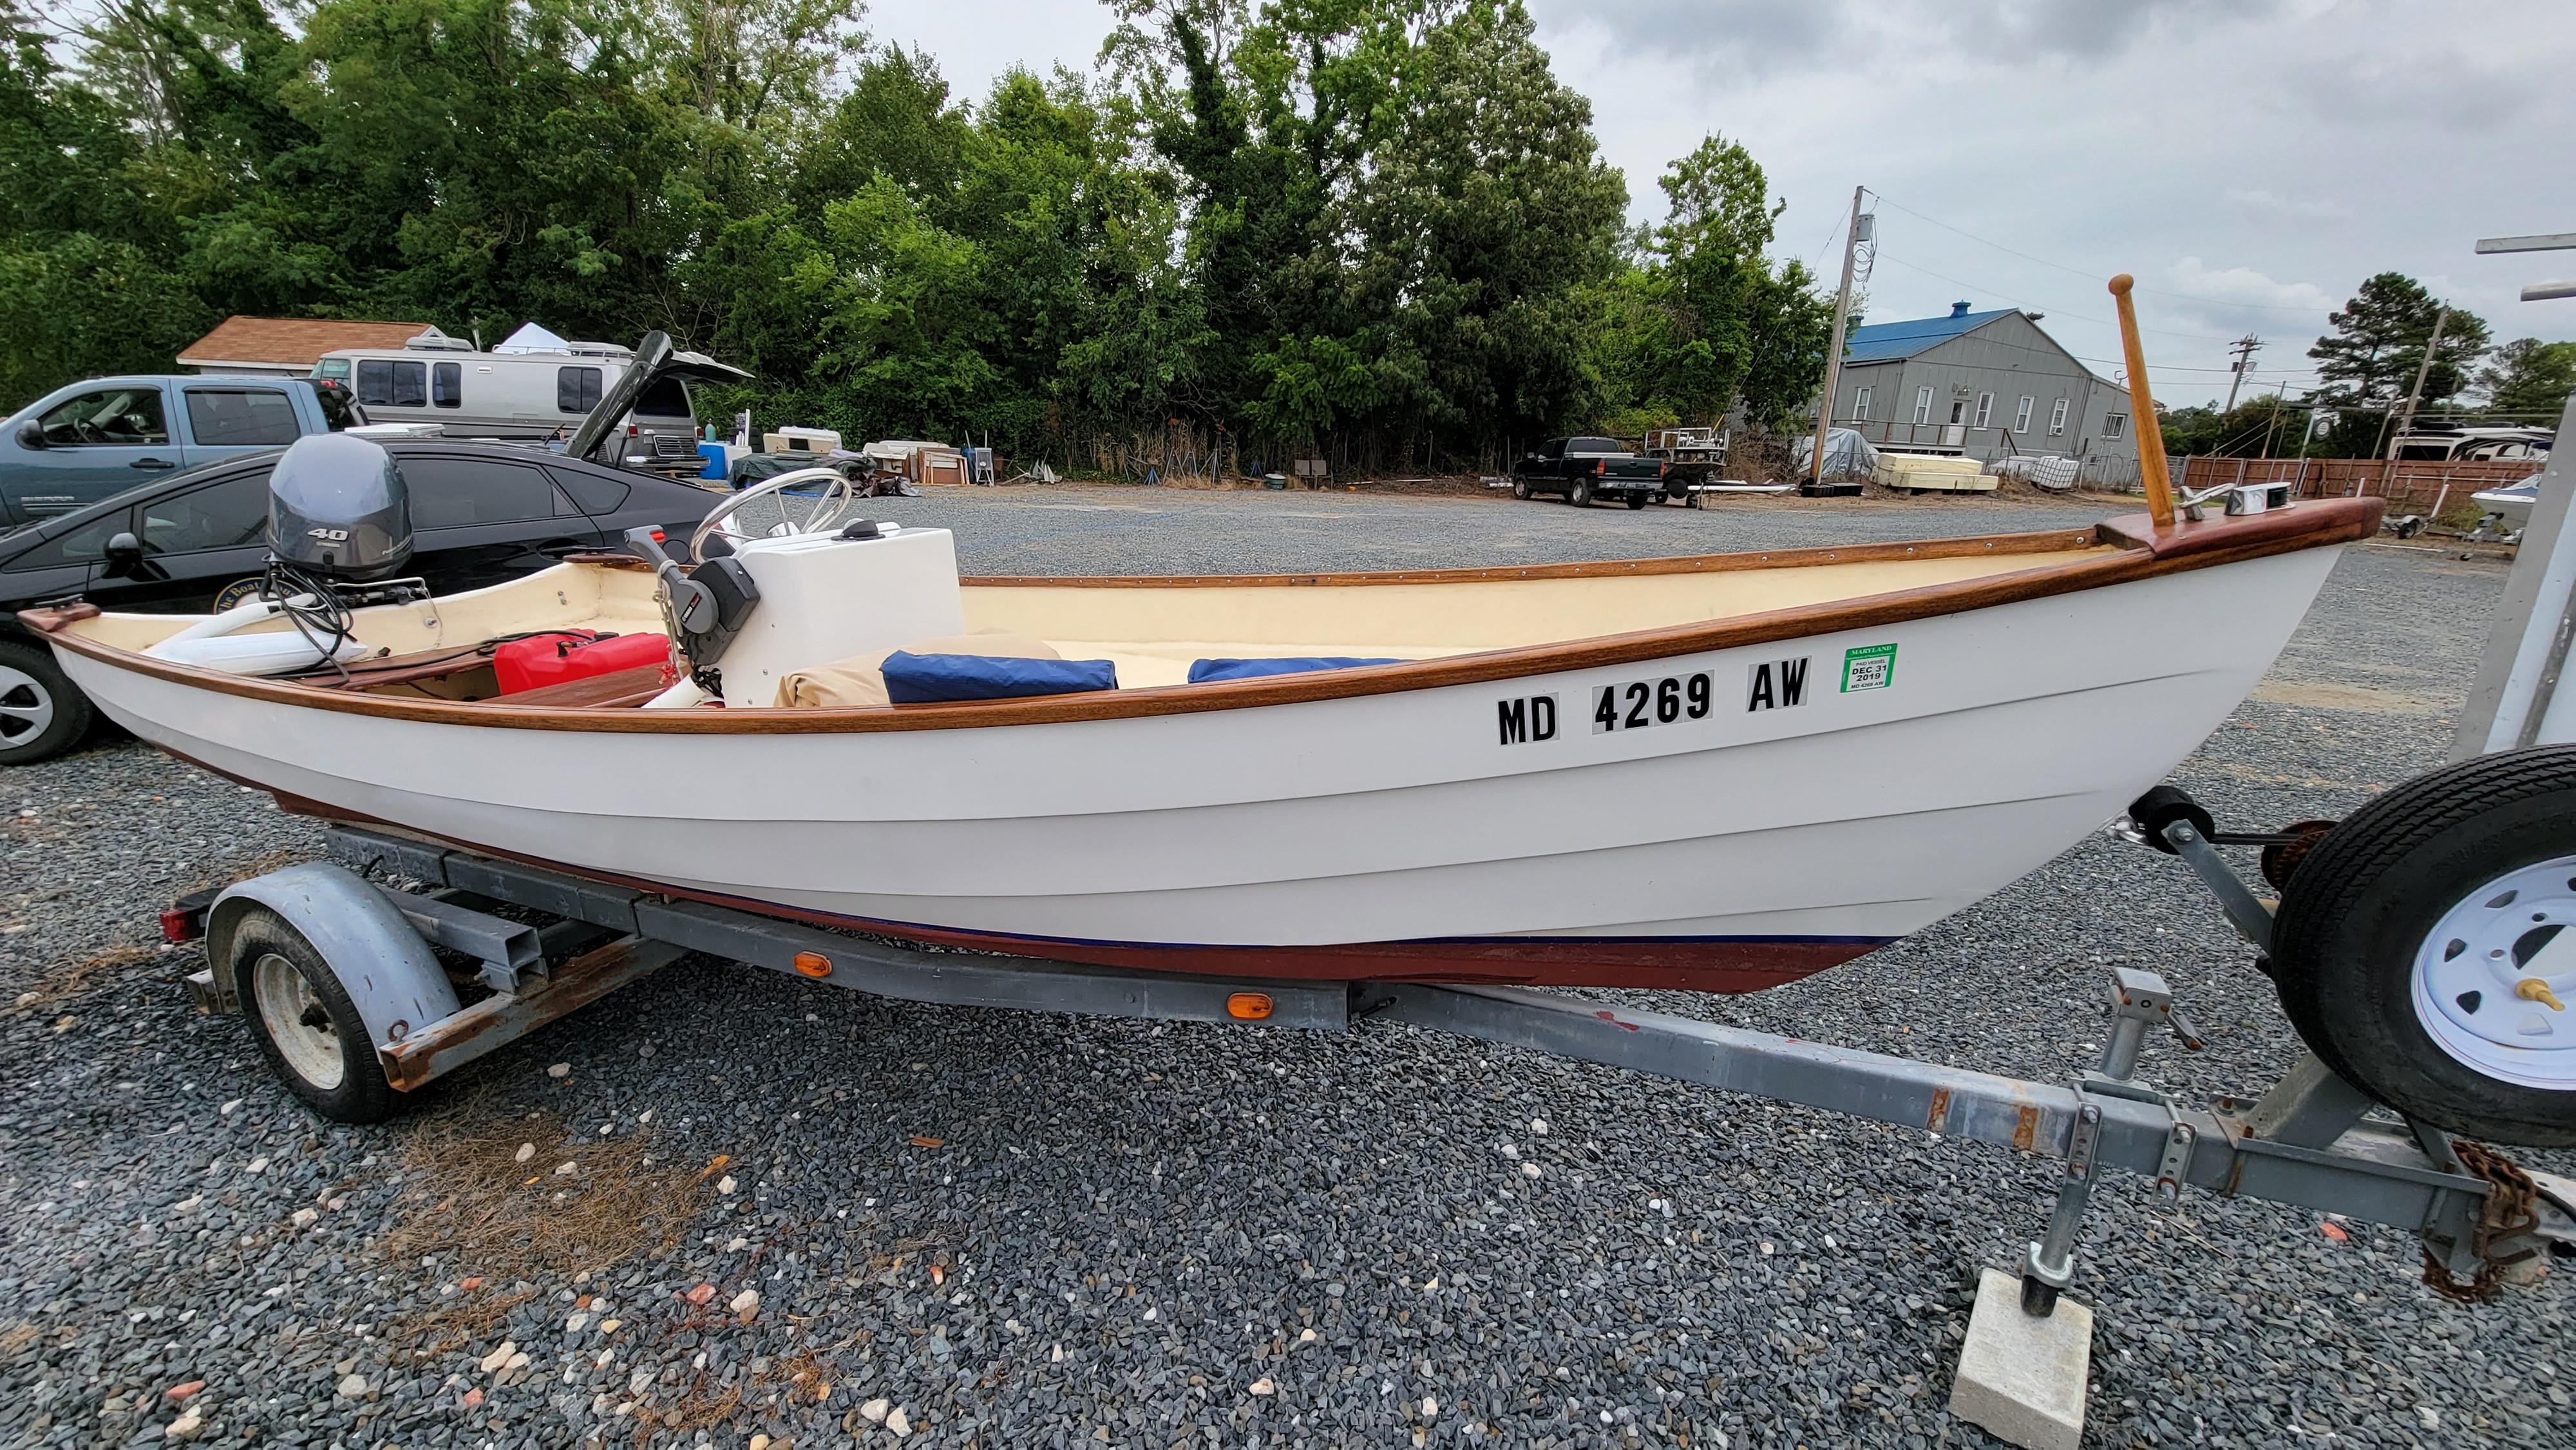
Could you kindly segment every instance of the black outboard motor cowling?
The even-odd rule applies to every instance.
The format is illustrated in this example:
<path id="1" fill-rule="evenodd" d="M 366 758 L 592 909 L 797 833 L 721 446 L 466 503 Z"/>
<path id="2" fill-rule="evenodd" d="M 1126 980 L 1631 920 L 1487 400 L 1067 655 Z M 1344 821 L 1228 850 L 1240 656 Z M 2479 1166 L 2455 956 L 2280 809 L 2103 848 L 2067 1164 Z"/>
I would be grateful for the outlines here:
<path id="1" fill-rule="evenodd" d="M 393 456 L 375 441 L 342 433 L 307 435 L 288 447 L 270 475 L 268 544 L 276 561 L 326 579 L 359 582 L 381 579 L 400 571 L 410 560 L 414 545 L 406 487 Z"/>

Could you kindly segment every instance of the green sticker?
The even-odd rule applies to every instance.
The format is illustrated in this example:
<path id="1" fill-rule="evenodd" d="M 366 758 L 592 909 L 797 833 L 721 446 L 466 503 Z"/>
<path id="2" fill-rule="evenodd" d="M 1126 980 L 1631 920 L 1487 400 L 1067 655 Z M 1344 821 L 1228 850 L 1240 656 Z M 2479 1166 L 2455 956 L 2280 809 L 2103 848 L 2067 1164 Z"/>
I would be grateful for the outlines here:
<path id="1" fill-rule="evenodd" d="M 1846 651 L 1840 688 L 1843 693 L 1887 688 L 1892 685 L 1893 669 L 1898 645 L 1892 643 L 1850 649 Z"/>

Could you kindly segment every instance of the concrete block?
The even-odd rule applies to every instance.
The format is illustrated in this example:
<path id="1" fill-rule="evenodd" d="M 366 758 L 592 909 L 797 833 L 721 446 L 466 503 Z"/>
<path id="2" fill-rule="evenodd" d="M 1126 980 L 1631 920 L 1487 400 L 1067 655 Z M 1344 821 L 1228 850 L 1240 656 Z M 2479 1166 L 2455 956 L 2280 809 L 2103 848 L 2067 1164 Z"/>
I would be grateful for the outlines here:
<path id="1" fill-rule="evenodd" d="M 2063 1296 L 2048 1318 L 2029 1317 L 2020 1307 L 2020 1281 L 2014 1273 L 1991 1268 L 1984 1270 L 1954 1382 L 1951 1413 L 2024 1450 L 2076 1450 L 2081 1440 L 2087 1399 L 2092 1310 Z"/>

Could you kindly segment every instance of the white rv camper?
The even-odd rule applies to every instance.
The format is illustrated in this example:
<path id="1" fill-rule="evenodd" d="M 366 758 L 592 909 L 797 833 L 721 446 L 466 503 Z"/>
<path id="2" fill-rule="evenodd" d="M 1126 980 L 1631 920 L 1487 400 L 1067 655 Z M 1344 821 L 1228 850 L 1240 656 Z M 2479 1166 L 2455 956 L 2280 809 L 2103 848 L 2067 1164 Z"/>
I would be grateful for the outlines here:
<path id="1" fill-rule="evenodd" d="M 613 344 L 562 340 L 528 327 L 493 351 L 476 351 L 471 343 L 430 328 L 399 349 L 350 348 L 328 352 L 316 363 L 311 376 L 348 385 L 373 422 L 438 422 L 447 436 L 541 439 L 569 436 L 633 364 L 633 350 Z M 676 378 L 662 378 L 649 387 L 625 422 L 641 451 L 656 459 L 695 459 L 698 428 L 687 388 Z"/>

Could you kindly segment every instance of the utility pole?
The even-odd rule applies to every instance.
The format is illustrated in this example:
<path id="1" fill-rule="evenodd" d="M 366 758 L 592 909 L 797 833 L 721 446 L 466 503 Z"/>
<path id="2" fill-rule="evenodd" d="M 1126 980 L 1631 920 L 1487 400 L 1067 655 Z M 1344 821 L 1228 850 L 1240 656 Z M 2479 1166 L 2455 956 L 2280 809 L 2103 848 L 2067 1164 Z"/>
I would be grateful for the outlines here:
<path id="1" fill-rule="evenodd" d="M 1827 450 L 1827 442 L 1845 343 L 1855 266 L 1855 257 L 1863 220 L 1861 209 L 1866 188 L 1856 185 L 1846 236 L 1846 246 L 1812 449 L 1809 480 L 1799 490 L 1807 496 L 1822 496 L 1827 492 L 1822 479 Z"/>
<path id="2" fill-rule="evenodd" d="M 2259 338 L 2250 333 L 2231 345 L 2228 350 L 2237 357 L 2231 369 L 2234 374 L 2227 403 L 2222 410 L 2222 416 L 2234 409 L 2239 388 L 2250 368 L 2250 357 L 2264 345 Z"/>
<path id="3" fill-rule="evenodd" d="M 2390 457 L 2394 457 L 2398 441 L 2410 428 L 2423 389 L 2447 323 L 2448 308 L 2445 304 L 2440 310 L 2403 410 L 2395 436 L 2389 439 Z"/>

